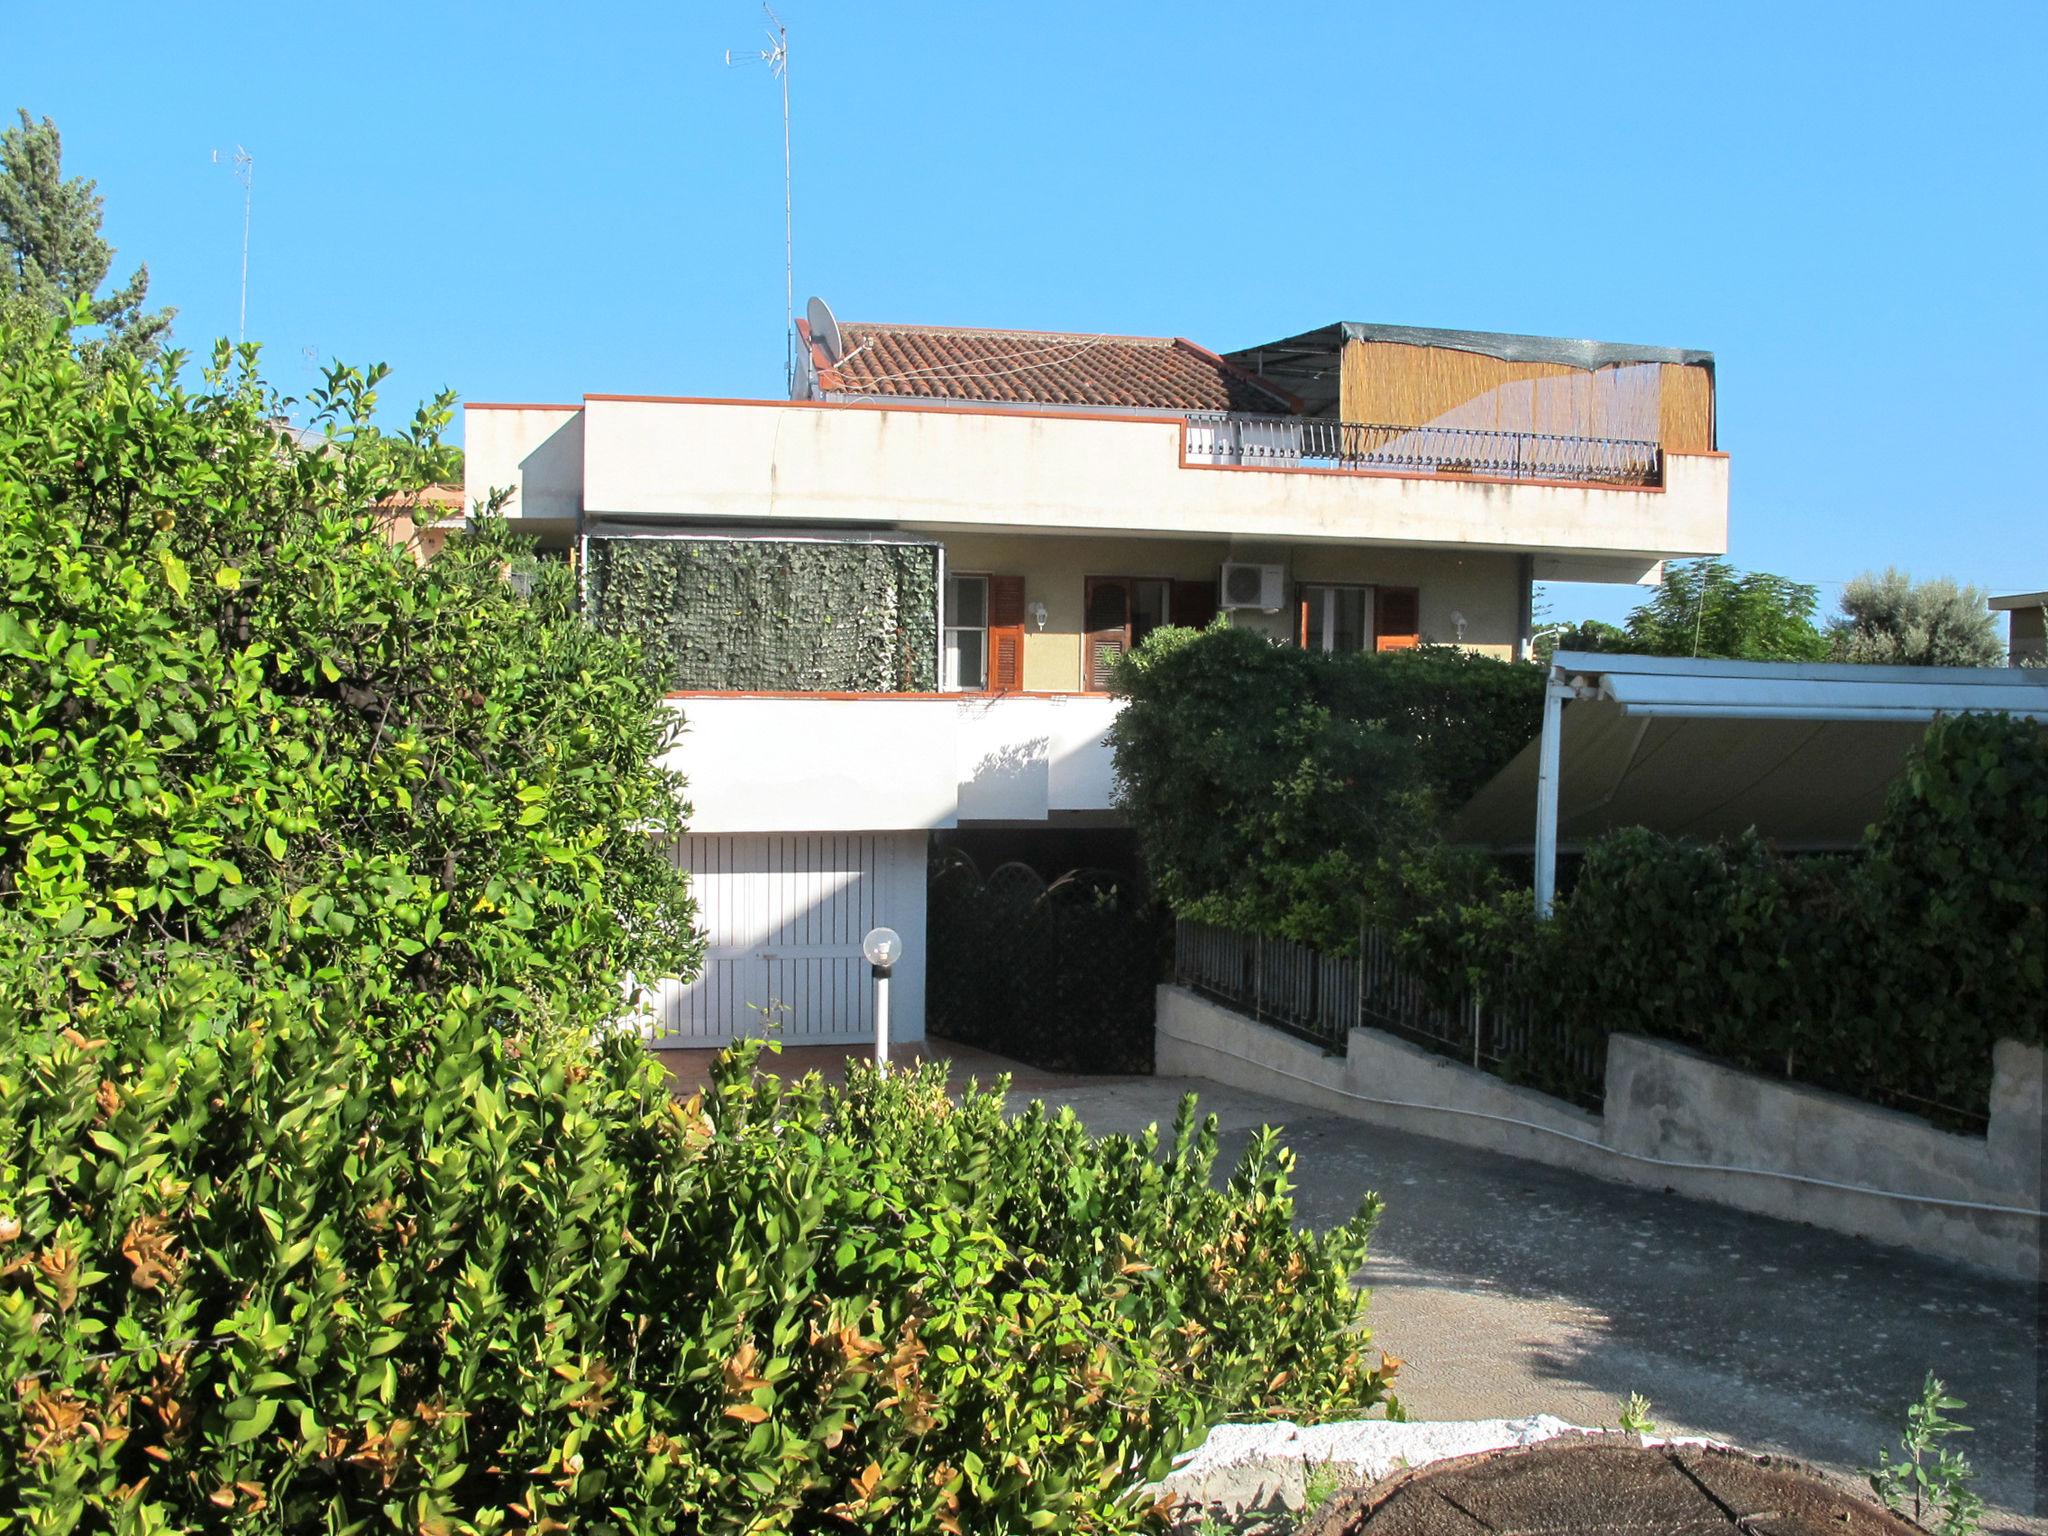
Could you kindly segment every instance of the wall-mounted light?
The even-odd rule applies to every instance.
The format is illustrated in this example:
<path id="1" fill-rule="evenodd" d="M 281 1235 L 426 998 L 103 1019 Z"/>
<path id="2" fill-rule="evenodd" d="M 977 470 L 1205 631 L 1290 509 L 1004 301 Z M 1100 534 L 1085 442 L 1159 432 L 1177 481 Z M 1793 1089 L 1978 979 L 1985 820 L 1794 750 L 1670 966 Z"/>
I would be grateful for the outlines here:
<path id="1" fill-rule="evenodd" d="M 1462 644 L 1466 635 L 1467 623 L 1466 617 L 1459 611 L 1454 611 L 1451 616 L 1455 631 L 1457 641 Z"/>
<path id="2" fill-rule="evenodd" d="M 1032 600 L 1027 606 L 1028 615 L 1038 631 L 1042 632 L 1045 628 L 1049 617 L 1047 608 L 1044 602 L 1040 600 Z"/>

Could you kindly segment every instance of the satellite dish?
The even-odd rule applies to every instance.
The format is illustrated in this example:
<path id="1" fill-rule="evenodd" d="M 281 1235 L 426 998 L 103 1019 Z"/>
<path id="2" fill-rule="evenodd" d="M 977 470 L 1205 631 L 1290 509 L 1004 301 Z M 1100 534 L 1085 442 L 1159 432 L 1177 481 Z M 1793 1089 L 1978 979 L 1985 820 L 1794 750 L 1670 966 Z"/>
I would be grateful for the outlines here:
<path id="1" fill-rule="evenodd" d="M 806 318 L 812 341 L 822 349 L 828 364 L 836 364 L 842 359 L 844 348 L 839 325 L 831 309 L 822 298 L 813 295 L 807 303 Z"/>

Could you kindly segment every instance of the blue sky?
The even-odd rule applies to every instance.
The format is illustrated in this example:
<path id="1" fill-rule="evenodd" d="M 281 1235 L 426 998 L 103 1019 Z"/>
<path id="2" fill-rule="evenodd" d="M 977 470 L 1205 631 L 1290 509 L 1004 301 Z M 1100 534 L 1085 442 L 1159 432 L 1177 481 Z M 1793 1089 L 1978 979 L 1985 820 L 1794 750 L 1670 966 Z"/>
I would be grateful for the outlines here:
<path id="1" fill-rule="evenodd" d="M 1823 586 L 1887 562 L 2005 590 L 2048 587 L 2048 506 L 2042 495 L 2048 143 L 2037 114 L 2048 5 L 1511 5 L 933 4 L 790 0 L 798 300 L 820 291 L 844 318 L 1180 334 L 1224 350 L 1342 319 L 1523 331 L 1711 349 L 1719 360 L 1722 445 L 1733 454 L 1732 558 Z M 15 7 L 0 60 L 0 104 L 56 118 L 70 171 L 98 179 L 122 265 L 145 259 L 186 346 L 235 331 L 241 191 L 209 154 L 245 144 L 257 158 L 248 327 L 286 388 L 312 383 L 311 356 L 391 363 L 391 404 L 450 385 L 470 399 L 556 400 L 599 391 L 772 396 L 783 387 L 782 153 L 777 88 L 763 69 L 725 69 L 723 50 L 758 48 L 766 21 L 751 0 L 673 0 L 667 4 L 285 7 L 100 4 L 88 39 L 68 6 Z M 1570 588 L 1552 594 L 1559 615 L 1621 616 L 1633 590 Z"/>

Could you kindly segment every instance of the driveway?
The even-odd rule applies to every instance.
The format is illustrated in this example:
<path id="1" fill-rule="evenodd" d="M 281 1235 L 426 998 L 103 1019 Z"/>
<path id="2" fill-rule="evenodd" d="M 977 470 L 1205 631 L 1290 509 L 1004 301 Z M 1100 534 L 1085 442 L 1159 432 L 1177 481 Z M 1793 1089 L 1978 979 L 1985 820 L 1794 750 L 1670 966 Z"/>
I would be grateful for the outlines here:
<path id="1" fill-rule="evenodd" d="M 1192 1089 L 1221 1120 L 1226 1164 L 1261 1124 L 1282 1124 L 1297 1155 L 1298 1207 L 1303 1221 L 1325 1226 L 1349 1214 L 1363 1191 L 1378 1190 L 1387 1205 L 1366 1272 L 1376 1342 L 1404 1359 L 1399 1396 L 1414 1418 L 1460 1419 L 1548 1412 L 1584 1425 L 1613 1425 L 1629 1392 L 1647 1395 L 1658 1427 L 1785 1453 L 1853 1478 L 1895 1439 L 1930 1367 L 1967 1406 L 1955 1416 L 1975 1429 L 1962 1443 L 1994 1508 L 1984 1530 L 2048 1532 L 2039 1473 L 2042 1339 L 2036 1289 L 1827 1232 L 1378 1127 L 1193 1079 L 1083 1079 L 1019 1090 L 1071 1105 L 1094 1130 L 1131 1132 L 1170 1122 L 1181 1094 Z"/>

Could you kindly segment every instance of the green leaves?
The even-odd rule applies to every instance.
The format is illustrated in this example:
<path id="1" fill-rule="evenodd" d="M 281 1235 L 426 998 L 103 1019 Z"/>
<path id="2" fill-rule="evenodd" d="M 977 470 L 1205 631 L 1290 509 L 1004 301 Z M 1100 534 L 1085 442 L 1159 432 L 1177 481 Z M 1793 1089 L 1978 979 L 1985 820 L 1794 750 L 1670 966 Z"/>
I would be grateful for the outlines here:
<path id="1" fill-rule="evenodd" d="M 1356 940 L 1361 893 L 1388 891 L 1402 872 L 1433 853 L 1439 812 L 1459 805 L 1533 736 L 1540 721 L 1542 675 L 1538 670 L 1438 647 L 1375 654 L 1329 655 L 1275 644 L 1250 631 L 1218 626 L 1199 633 L 1183 629 L 1158 630 L 1119 669 L 1116 686 L 1129 701 L 1112 726 L 1120 799 L 1142 844 L 1157 891 L 1178 914 L 1342 949 Z"/>

